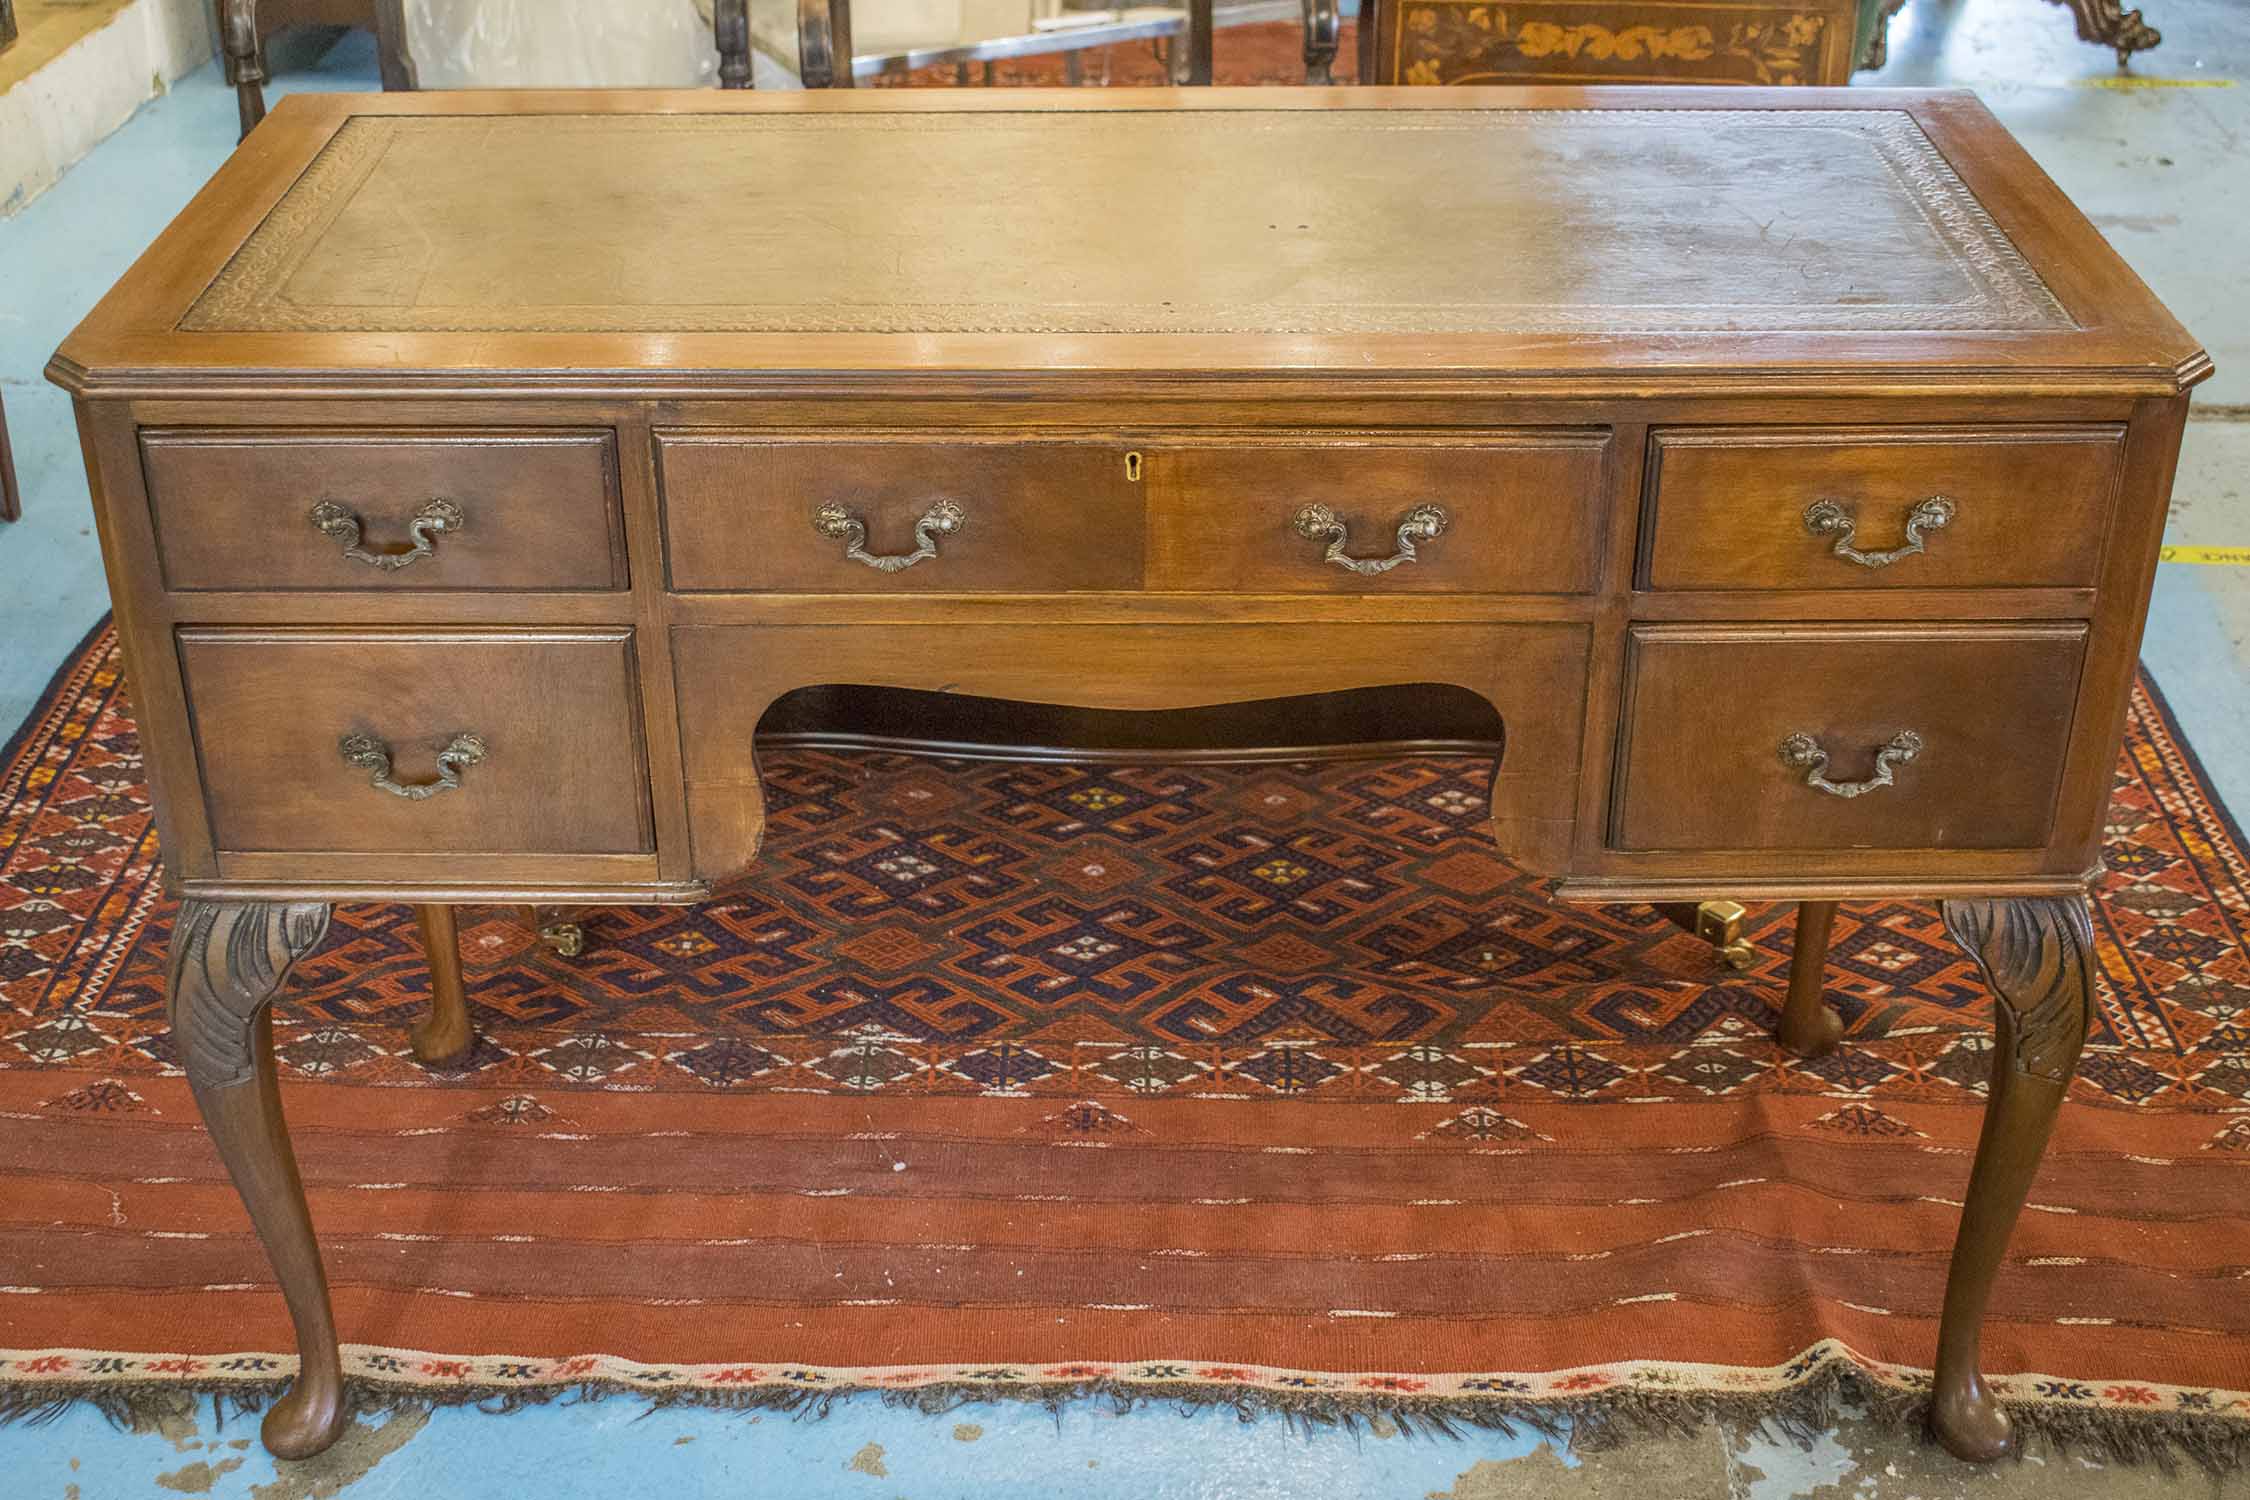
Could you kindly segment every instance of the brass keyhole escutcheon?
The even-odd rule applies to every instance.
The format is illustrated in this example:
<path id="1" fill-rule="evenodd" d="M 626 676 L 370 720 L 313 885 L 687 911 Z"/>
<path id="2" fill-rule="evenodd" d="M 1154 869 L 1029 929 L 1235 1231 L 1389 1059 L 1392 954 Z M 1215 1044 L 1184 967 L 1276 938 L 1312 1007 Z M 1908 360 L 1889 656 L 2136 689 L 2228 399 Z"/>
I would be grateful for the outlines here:
<path id="1" fill-rule="evenodd" d="M 1125 456 L 1125 471 L 1128 482 L 1138 483 L 1142 478 L 1143 456 L 1139 451 L 1129 451 Z"/>

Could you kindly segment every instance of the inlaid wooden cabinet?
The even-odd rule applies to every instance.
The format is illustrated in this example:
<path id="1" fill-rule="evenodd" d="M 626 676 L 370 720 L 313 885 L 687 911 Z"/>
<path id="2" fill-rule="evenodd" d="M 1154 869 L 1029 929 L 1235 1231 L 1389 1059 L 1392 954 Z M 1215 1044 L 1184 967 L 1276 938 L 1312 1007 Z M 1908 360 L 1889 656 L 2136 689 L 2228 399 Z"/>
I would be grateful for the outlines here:
<path id="1" fill-rule="evenodd" d="M 1574 901 L 1795 898 L 1815 917 L 1853 895 L 1931 895 L 1994 982 L 2005 1037 L 1933 1374 L 1938 1432 L 1964 1456 L 2004 1449 L 2009 1423 L 1975 1372 L 1983 1301 L 2092 1013 L 2083 892 L 2101 857 L 2103 820 L 2198 347 L 1972 97 L 1937 92 L 1365 89 L 1361 91 L 293 96 L 63 346 L 50 371 L 76 398 L 171 890 L 187 898 L 171 1003 L 187 1069 L 292 1297 L 306 1371 L 264 1428 L 277 1453 L 317 1450 L 342 1424 L 334 1338 L 256 1020 L 333 902 L 697 902 L 755 861 L 766 819 L 754 740 L 767 709 L 798 688 L 897 689 L 1087 709 L 1174 710 L 1422 684 L 1474 695 L 1501 725 L 1490 822 L 1496 842 Z M 1783 1043 L 1815 1051 L 1837 1032 L 1808 961 L 1786 1007 Z"/>

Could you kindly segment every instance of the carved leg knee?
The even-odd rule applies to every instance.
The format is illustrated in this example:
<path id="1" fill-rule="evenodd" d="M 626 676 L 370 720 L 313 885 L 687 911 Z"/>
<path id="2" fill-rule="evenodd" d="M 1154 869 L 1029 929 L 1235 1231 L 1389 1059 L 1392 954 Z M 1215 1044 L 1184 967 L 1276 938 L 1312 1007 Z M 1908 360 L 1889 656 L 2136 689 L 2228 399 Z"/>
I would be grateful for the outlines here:
<path id="1" fill-rule="evenodd" d="M 1839 1044 L 1843 1029 L 1842 1016 L 1825 1001 L 1825 967 L 1836 908 L 1836 902 L 1800 902 L 1793 952 L 1789 988 L 1777 1039 L 1782 1047 L 1798 1057 L 1811 1058 L 1827 1055 Z"/>
<path id="2" fill-rule="evenodd" d="M 1951 1263 L 1940 1329 L 1931 1420 L 1935 1434 L 1948 1450 L 1965 1461 L 1989 1461 L 2012 1446 L 2012 1425 L 1978 1370 L 1981 1325 L 1993 1283 L 2076 1066 L 2093 1014 L 2091 925 L 2082 898 L 1945 901 L 1941 907 L 1948 932 L 1979 964 L 1996 999 L 1996 1026 L 1990 1094 Z"/>
<path id="3" fill-rule="evenodd" d="M 333 1444 L 345 1425 L 340 1360 L 326 1282 L 278 1096 L 271 1039 L 270 1003 L 296 961 L 317 946 L 326 933 L 330 910 L 324 903 L 208 903 L 190 900 L 182 905 L 172 939 L 168 1005 L 173 1037 L 199 1109 L 264 1247 L 291 1313 L 301 1362 L 297 1380 L 263 1420 L 265 1446 L 278 1457 L 298 1458 Z"/>

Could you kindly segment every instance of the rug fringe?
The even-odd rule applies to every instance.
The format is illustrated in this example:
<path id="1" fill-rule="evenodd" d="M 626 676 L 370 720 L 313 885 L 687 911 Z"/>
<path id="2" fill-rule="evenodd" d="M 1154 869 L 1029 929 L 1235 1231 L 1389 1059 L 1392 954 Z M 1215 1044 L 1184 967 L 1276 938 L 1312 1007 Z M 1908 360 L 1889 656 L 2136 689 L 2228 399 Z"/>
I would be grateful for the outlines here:
<path id="1" fill-rule="evenodd" d="M 1184 1413 L 1230 1407 L 1244 1424 L 1275 1417 L 1295 1428 L 1356 1430 L 1381 1421 L 1402 1435 L 1458 1438 L 1464 1429 L 1533 1432 L 1577 1454 L 1612 1450 L 1640 1437 L 1692 1435 L 1711 1422 L 1738 1437 L 1762 1428 L 1808 1448 L 1850 1407 L 1894 1432 L 1926 1426 L 1928 1395 L 1878 1383 L 1850 1361 L 1836 1359 L 1785 1390 L 1739 1394 L 1610 1386 L 1578 1398 L 1424 1397 L 1395 1392 L 1278 1391 L 1267 1387 L 1197 1382 L 951 1382 L 907 1388 L 848 1383 L 821 1387 L 688 1388 L 665 1391 L 607 1381 L 515 1387 L 469 1385 L 439 1388 L 350 1377 L 346 1397 L 362 1415 L 465 1405 L 498 1415 L 557 1402 L 637 1397 L 653 1410 L 688 1407 L 821 1419 L 841 1400 L 874 1394 L 887 1405 L 936 1416 L 974 1405 L 1014 1400 L 1036 1404 L 1058 1416 L 1077 1403 L 1099 1403 L 1117 1414 L 1167 1404 Z M 2114 1465 L 2177 1472 L 2183 1459 L 2219 1477 L 2250 1471 L 2250 1422 L 2220 1413 L 2079 1409 L 2035 1401 L 2005 1402 L 2020 1431 L 2060 1455 L 2083 1454 Z M 287 1389 L 288 1381 L 145 1382 L 0 1383 L 0 1423 L 45 1424 L 84 1403 L 121 1428 L 148 1428 L 179 1418 L 208 1398 L 219 1421 L 256 1414 Z"/>

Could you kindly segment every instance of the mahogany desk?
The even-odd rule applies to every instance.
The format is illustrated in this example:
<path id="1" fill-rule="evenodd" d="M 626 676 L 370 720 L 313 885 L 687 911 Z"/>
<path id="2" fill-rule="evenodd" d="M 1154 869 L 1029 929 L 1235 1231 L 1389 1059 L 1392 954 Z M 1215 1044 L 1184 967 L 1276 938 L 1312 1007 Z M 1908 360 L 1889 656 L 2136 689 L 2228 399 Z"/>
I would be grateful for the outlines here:
<path id="1" fill-rule="evenodd" d="M 1976 1373 L 1980 1314 L 2093 1014 L 2086 908 L 2187 399 L 2209 360 L 2019 148 L 1965 93 L 1555 89 L 301 96 L 283 103 L 63 347 L 50 374 L 75 394 L 172 890 L 182 895 L 170 1007 L 185 1069 L 289 1299 L 304 1365 L 263 1431 L 280 1455 L 323 1448 L 344 1422 L 326 1285 L 275 1092 L 267 1006 L 337 902 L 691 902 L 756 858 L 764 820 L 752 737 L 764 708 L 795 687 L 836 682 L 1108 709 L 1166 709 L 1412 683 L 1471 689 L 1504 723 L 1491 826 L 1501 846 L 1584 902 L 1779 897 L 1811 902 L 1784 1040 L 1813 1049 L 1834 1032 L 1816 981 L 1831 901 L 1930 895 L 1993 984 L 2000 1045 L 1936 1350 L 1936 1430 L 1962 1456 L 2002 1452 L 2010 1426 Z"/>

